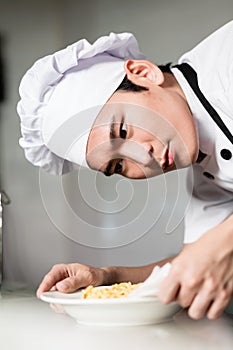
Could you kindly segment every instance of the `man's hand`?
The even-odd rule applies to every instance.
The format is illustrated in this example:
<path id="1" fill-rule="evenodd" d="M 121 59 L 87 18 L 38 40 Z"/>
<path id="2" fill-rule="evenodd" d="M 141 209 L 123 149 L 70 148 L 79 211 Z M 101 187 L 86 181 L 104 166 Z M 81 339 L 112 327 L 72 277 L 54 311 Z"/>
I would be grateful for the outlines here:
<path id="1" fill-rule="evenodd" d="M 110 285 L 114 283 L 118 283 L 127 281 L 131 281 L 131 283 L 138 283 L 144 281 L 149 276 L 155 265 L 159 265 L 161 266 L 168 262 L 170 262 L 172 258 L 170 259 L 166 259 L 160 262 L 154 263 L 149 265 L 136 267 L 124 267 L 116 266 L 97 268 L 76 263 L 70 264 L 60 264 L 54 265 L 52 269 L 45 275 L 37 291 L 37 296 L 40 297 L 41 293 L 51 290 L 56 290 L 65 293 L 69 293 L 90 285 L 96 286 L 103 285 Z"/>
<path id="2" fill-rule="evenodd" d="M 85 287 L 89 285 L 98 286 L 98 285 L 107 284 L 108 277 L 107 274 L 107 270 L 103 268 L 96 268 L 76 263 L 71 264 L 60 264 L 54 265 L 52 269 L 46 274 L 41 283 L 37 291 L 37 297 L 39 298 L 42 293 L 53 289 L 64 293 L 68 293 L 73 292 L 81 288 Z"/>
<path id="3" fill-rule="evenodd" d="M 164 303 L 168 303 L 175 300 L 183 307 L 188 307 L 189 316 L 195 319 L 199 319 L 206 315 L 210 319 L 216 319 L 223 312 L 233 295 L 233 254 L 232 229 L 232 220 L 229 227 L 229 222 L 223 223 L 217 227 L 209 231 L 197 241 L 191 244 L 186 245 L 179 255 L 173 260 L 171 269 L 169 274 L 161 286 L 159 294 L 159 299 Z"/>

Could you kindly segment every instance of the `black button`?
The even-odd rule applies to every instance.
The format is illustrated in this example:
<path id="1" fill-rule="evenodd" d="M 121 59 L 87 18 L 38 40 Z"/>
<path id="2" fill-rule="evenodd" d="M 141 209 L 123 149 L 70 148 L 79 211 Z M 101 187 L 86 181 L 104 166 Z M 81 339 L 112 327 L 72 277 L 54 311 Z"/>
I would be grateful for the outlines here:
<path id="1" fill-rule="evenodd" d="M 207 177 L 209 179 L 214 180 L 214 176 L 208 172 L 203 172 L 203 175 Z"/>
<path id="2" fill-rule="evenodd" d="M 220 153 L 222 158 L 226 160 L 230 160 L 232 158 L 232 154 L 230 150 L 226 149 L 222 149 Z"/>

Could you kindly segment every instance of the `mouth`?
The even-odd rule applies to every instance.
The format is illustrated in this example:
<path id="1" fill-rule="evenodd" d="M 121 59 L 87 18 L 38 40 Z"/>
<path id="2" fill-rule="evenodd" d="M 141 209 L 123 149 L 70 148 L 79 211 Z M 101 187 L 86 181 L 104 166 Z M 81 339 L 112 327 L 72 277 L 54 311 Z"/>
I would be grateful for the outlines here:
<path id="1" fill-rule="evenodd" d="M 166 170 L 174 165 L 174 161 L 172 153 L 170 149 L 169 144 L 168 145 L 168 146 L 165 151 L 162 158 L 161 167 L 163 171 L 167 171 Z"/>

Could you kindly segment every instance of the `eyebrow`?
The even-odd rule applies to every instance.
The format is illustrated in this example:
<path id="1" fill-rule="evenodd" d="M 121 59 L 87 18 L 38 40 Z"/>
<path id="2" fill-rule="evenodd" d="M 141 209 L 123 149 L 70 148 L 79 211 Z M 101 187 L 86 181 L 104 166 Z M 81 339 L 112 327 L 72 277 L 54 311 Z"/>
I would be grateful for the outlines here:
<path id="1" fill-rule="evenodd" d="M 111 120 L 110 127 L 110 131 L 109 136 L 112 147 L 113 145 L 113 141 L 116 137 L 115 128 L 115 117 L 114 114 Z"/>
<path id="2" fill-rule="evenodd" d="M 115 126 L 115 116 L 113 115 L 111 120 L 110 125 L 109 137 L 111 145 L 113 146 L 113 141 L 116 137 Z M 103 175 L 110 176 L 114 174 L 112 172 L 111 174 L 111 169 L 113 164 L 113 160 L 110 160 L 107 165 L 103 173 L 105 174 Z"/>
<path id="3" fill-rule="evenodd" d="M 113 163 L 113 162 L 114 161 L 110 160 L 107 165 L 103 173 L 104 173 L 105 176 L 110 176 L 114 174 L 112 172 L 111 174 L 111 170 Z"/>

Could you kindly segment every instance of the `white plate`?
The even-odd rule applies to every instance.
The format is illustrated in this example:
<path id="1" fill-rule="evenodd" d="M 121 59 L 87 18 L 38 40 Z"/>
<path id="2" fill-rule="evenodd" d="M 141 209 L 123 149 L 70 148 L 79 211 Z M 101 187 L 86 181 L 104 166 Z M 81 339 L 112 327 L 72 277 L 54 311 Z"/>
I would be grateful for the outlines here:
<path id="1" fill-rule="evenodd" d="M 51 292 L 46 292 L 41 295 L 41 300 L 53 304 L 62 305 L 66 313 L 75 318 L 78 323 L 88 325 L 109 326 L 142 325 L 159 323 L 171 320 L 173 317 L 181 308 L 177 303 L 173 303 L 166 305 L 161 304 L 157 297 L 135 298 L 103 299 L 81 299 L 82 292 L 77 292 L 69 294 L 65 294 L 55 291 L 49 291 Z"/>

